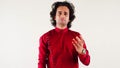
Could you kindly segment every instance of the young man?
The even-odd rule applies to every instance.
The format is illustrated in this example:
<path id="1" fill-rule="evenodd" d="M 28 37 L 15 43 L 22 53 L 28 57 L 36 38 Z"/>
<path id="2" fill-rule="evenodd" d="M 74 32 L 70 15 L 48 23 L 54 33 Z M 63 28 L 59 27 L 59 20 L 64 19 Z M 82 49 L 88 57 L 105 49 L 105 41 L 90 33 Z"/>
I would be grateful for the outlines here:
<path id="1" fill-rule="evenodd" d="M 74 6 L 72 5 L 73 4 L 66 1 L 62 1 L 64 2 L 55 2 L 52 6 L 52 11 L 50 12 L 51 20 L 52 25 L 56 28 L 49 31 L 41 36 L 39 41 L 40 45 L 39 50 L 39 57 L 38 68 L 46 68 L 46 64 L 47 66 L 47 68 L 79 68 L 78 63 L 78 56 L 80 60 L 84 65 L 89 65 L 90 61 L 90 56 L 87 49 L 85 42 L 81 36 L 80 33 L 73 31 L 69 29 L 71 27 L 71 23 L 74 19 L 75 18 L 74 11 Z"/>

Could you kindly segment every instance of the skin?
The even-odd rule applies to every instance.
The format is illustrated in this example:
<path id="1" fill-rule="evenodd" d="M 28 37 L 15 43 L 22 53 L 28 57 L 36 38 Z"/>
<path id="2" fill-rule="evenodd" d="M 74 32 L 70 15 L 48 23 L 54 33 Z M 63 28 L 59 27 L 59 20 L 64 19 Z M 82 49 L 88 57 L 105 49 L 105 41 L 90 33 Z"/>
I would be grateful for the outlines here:
<path id="1" fill-rule="evenodd" d="M 56 22 L 56 27 L 61 28 L 59 29 L 63 29 L 67 28 L 67 25 L 69 21 L 69 9 L 67 7 L 63 6 L 59 6 L 57 9 L 55 18 Z"/>
<path id="2" fill-rule="evenodd" d="M 82 54 L 83 55 L 82 51 L 84 48 L 83 47 L 84 41 L 80 35 L 80 39 L 77 35 L 75 39 L 74 37 L 72 43 L 73 44 L 75 48 L 78 53 L 78 54 Z"/>
<path id="3" fill-rule="evenodd" d="M 64 29 L 67 28 L 67 25 L 69 21 L 69 9 L 65 6 L 59 6 L 57 9 L 55 17 L 56 23 L 56 27 L 60 29 Z M 78 53 L 78 54 L 82 54 L 83 47 L 84 41 L 82 37 L 80 36 L 79 38 L 77 35 L 75 39 L 74 37 L 72 43 Z"/>

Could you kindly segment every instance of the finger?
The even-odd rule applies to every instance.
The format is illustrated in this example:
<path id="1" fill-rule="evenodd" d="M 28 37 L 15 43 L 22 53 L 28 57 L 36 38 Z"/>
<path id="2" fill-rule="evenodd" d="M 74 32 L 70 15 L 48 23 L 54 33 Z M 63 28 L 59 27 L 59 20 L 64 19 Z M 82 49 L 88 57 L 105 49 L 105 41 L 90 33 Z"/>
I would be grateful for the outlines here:
<path id="1" fill-rule="evenodd" d="M 84 45 L 84 43 L 85 43 L 83 38 L 82 35 L 79 35 L 80 38 Z"/>
<path id="2" fill-rule="evenodd" d="M 77 41 L 74 39 L 73 38 L 73 43 L 77 45 Z"/>
<path id="3" fill-rule="evenodd" d="M 74 42 L 72 42 L 72 43 L 76 50 L 78 48 Z"/>
<path id="4" fill-rule="evenodd" d="M 83 42 L 84 42 L 83 38 L 80 34 L 79 36 L 82 41 Z"/>
<path id="5" fill-rule="evenodd" d="M 82 46 L 84 42 L 77 36 L 76 38 L 80 46 L 81 45 Z"/>
<path id="6" fill-rule="evenodd" d="M 72 44 L 75 44 L 78 48 L 79 46 L 79 44 L 78 43 L 74 38 L 72 42 L 74 43 Z"/>
<path id="7" fill-rule="evenodd" d="M 77 42 L 79 42 L 80 44 L 81 40 L 77 35 L 76 38 Z"/>

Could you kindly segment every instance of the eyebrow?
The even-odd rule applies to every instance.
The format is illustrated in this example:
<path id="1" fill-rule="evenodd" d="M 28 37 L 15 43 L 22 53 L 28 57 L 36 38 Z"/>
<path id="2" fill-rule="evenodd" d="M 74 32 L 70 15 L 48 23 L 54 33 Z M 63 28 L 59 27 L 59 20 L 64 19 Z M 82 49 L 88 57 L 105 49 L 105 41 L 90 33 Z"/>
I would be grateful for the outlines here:
<path id="1" fill-rule="evenodd" d="M 63 12 L 60 10 L 58 10 L 58 12 Z M 66 13 L 69 13 L 65 11 L 63 11 Z"/>

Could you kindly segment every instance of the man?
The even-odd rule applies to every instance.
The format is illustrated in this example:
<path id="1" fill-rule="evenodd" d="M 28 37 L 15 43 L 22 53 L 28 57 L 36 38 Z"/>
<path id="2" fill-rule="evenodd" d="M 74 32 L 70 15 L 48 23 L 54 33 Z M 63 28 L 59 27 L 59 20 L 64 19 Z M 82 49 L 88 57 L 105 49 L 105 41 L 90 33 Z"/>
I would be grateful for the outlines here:
<path id="1" fill-rule="evenodd" d="M 81 34 L 77 32 L 73 31 L 69 29 L 71 27 L 71 23 L 74 19 L 75 18 L 74 11 L 74 6 L 72 5 L 73 4 L 66 1 L 62 1 L 64 2 L 55 2 L 52 6 L 52 11 L 50 12 L 51 20 L 52 25 L 56 28 L 49 31 L 41 36 L 39 41 L 40 45 L 39 50 L 39 57 L 38 68 L 46 68 L 46 64 L 47 66 L 47 68 L 79 68 L 78 63 L 78 56 L 80 60 L 84 65 L 89 65 L 90 61 L 90 56 L 87 49 L 85 42 L 81 36 Z"/>

